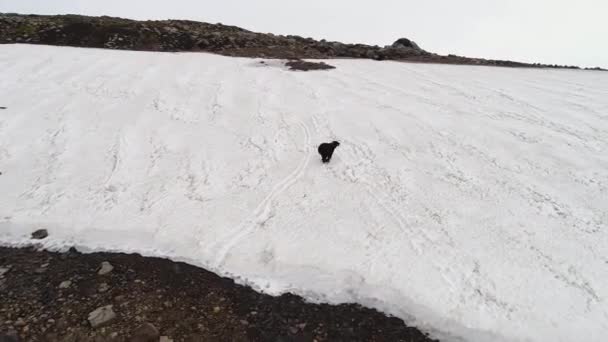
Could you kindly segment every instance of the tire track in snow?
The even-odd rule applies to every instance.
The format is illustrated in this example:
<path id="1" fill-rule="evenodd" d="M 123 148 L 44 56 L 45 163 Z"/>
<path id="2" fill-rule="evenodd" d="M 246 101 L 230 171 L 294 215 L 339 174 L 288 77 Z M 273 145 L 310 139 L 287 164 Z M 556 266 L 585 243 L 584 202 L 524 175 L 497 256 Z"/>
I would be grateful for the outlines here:
<path id="1" fill-rule="evenodd" d="M 299 122 L 304 137 L 305 155 L 296 169 L 280 182 L 274 186 L 270 193 L 262 200 L 253 212 L 251 216 L 241 223 L 236 233 L 230 237 L 228 241 L 220 246 L 220 250 L 217 254 L 216 263 L 218 267 L 222 265 L 230 252 L 244 237 L 248 235 L 258 226 L 264 226 L 266 222 L 274 216 L 272 212 L 272 203 L 274 199 L 298 181 L 303 175 L 306 168 L 310 162 L 311 156 L 311 139 L 310 132 L 306 124 Z"/>

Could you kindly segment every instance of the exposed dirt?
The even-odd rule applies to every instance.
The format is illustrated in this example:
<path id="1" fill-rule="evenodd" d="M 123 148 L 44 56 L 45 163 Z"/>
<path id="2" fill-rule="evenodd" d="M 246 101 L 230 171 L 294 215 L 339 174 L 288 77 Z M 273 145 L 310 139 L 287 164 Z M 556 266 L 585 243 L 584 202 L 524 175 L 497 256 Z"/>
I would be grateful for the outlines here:
<path id="1" fill-rule="evenodd" d="M 147 258 L 135 255 L 101 253 L 81 254 L 74 250 L 64 253 L 55 253 L 26 249 L 0 248 L 0 341 L 179 341 L 429 341 L 433 341 L 415 328 L 405 326 L 403 321 L 354 304 L 333 306 L 305 303 L 302 298 L 292 295 L 273 297 L 259 293 L 202 269 L 182 263 L 175 263 L 165 259 Z M 92 311 L 110 305 L 116 317 L 93 328 L 88 318 Z"/>
<path id="2" fill-rule="evenodd" d="M 292 60 L 288 62 L 287 61 L 286 65 L 290 70 L 299 71 L 323 70 L 335 69 L 335 67 L 331 65 L 327 64 L 323 62 L 313 62 L 298 60 Z"/>

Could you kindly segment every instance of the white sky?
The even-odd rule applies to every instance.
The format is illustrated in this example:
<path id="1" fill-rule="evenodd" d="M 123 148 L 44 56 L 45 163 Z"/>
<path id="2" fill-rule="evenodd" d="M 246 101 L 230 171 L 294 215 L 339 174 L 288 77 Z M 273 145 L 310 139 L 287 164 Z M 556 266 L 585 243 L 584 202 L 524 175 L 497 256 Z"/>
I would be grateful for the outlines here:
<path id="1" fill-rule="evenodd" d="M 373 1 L 339 0 L 311 0 L 299 1 L 277 0 L 175 0 L 169 1 L 141 0 L 0 0 L 0 12 L 16 12 L 20 13 L 109 15 L 138 19 L 188 19 L 236 25 L 254 31 L 301 35 L 332 40 L 386 45 L 401 37 L 411 38 L 426 50 L 443 54 L 451 53 L 475 57 L 510 59 L 523 61 L 608 67 L 608 0 L 377 0 Z"/>

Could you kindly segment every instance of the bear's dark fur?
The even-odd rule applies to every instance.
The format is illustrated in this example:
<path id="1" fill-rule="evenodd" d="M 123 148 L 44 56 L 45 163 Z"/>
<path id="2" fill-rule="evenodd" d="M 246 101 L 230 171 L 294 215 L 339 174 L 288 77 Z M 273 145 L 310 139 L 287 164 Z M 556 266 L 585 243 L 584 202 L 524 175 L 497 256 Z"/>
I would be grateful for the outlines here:
<path id="1" fill-rule="evenodd" d="M 334 151 L 336 147 L 340 146 L 340 142 L 334 141 L 330 143 L 323 143 L 319 145 L 318 150 L 319 153 L 322 157 L 322 161 L 323 163 L 327 163 L 330 161 Z"/>

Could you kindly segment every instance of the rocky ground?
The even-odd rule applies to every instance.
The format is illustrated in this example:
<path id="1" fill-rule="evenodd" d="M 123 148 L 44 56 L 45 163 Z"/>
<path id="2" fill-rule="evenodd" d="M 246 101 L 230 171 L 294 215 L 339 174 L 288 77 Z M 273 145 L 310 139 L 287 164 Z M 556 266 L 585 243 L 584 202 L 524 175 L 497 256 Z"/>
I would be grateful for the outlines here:
<path id="1" fill-rule="evenodd" d="M 433 341 L 415 328 L 406 327 L 403 321 L 354 304 L 333 306 L 306 303 L 299 297 L 292 295 L 273 297 L 259 293 L 199 268 L 158 258 L 147 258 L 136 255 L 102 253 L 82 254 L 75 250 L 63 253 L 54 253 L 28 248 L 22 249 L 0 248 L 0 341 L 187 341 L 423 341 Z"/>
<path id="2" fill-rule="evenodd" d="M 204 51 L 230 56 L 289 59 L 364 58 L 379 60 L 394 60 L 433 63 L 482 65 L 518 67 L 573 68 L 579 67 L 526 63 L 478 58 L 470 58 L 453 55 L 440 55 L 423 50 L 414 42 L 406 38 L 400 38 L 391 45 L 382 47 L 362 44 L 346 44 L 291 35 L 286 36 L 248 31 L 238 27 L 181 20 L 147 21 L 138 21 L 107 17 L 91 17 L 71 15 L 57 16 L 47 16 L 8 14 L 0 14 L 0 44 L 21 43 L 133 50 L 158 51 Z"/>

